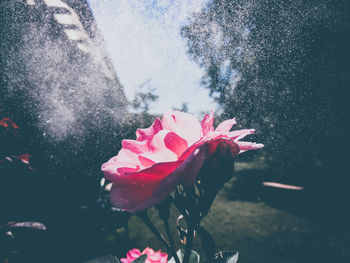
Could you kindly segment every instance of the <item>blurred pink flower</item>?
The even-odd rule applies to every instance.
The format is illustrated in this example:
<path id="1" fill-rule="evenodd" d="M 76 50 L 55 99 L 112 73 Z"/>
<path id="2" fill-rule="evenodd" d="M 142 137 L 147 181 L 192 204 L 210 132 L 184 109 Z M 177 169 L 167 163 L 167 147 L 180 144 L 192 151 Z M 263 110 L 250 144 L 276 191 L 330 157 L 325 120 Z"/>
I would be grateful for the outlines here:
<path id="1" fill-rule="evenodd" d="M 3 126 L 4 128 L 11 129 L 16 129 L 20 128 L 16 125 L 16 123 L 11 120 L 11 119 L 7 117 L 0 120 L 0 126 Z"/>
<path id="2" fill-rule="evenodd" d="M 0 135 L 4 130 L 4 134 L 7 134 L 7 136 L 16 137 L 17 133 L 17 131 L 19 127 L 11 118 L 7 117 L 6 117 L 0 120 Z"/>
<path id="3" fill-rule="evenodd" d="M 30 162 L 31 155 L 27 153 L 23 153 L 25 154 L 22 154 L 19 156 L 18 157 L 23 163 L 29 165 L 29 160 Z"/>
<path id="4" fill-rule="evenodd" d="M 152 249 L 148 247 L 144 249 L 142 253 L 141 254 L 140 250 L 135 248 L 131 250 L 127 253 L 127 257 L 121 259 L 121 263 L 130 263 L 142 255 L 147 254 L 147 258 L 145 262 L 148 263 L 167 263 L 167 261 L 168 255 L 165 253 L 160 251 L 155 251 Z"/>
<path id="5" fill-rule="evenodd" d="M 230 145 L 230 151 L 233 157 L 245 151 L 262 148 L 262 144 L 240 141 L 243 137 L 254 133 L 254 129 L 247 129 L 231 131 L 232 126 L 236 123 L 235 119 L 230 119 L 220 123 L 214 130 L 213 121 L 213 112 L 206 114 L 201 122 L 191 114 L 178 111 L 167 111 L 161 120 L 157 118 L 151 127 L 144 129 L 137 129 L 136 134 L 136 140 L 123 140 L 121 149 L 117 155 L 102 165 L 102 170 L 106 179 L 112 181 L 111 196 L 112 205 L 127 211 L 133 212 L 146 209 L 160 202 L 168 196 L 177 184 L 181 183 L 188 187 L 195 182 L 198 173 L 203 164 L 215 151 L 220 142 L 225 141 Z"/>

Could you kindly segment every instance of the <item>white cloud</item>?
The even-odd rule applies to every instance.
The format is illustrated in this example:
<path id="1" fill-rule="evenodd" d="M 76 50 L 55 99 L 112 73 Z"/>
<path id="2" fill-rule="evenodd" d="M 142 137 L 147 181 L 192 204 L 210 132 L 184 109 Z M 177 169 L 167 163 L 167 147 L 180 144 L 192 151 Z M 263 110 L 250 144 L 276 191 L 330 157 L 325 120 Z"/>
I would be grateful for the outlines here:
<path id="1" fill-rule="evenodd" d="M 155 113 L 161 113 L 172 107 L 181 107 L 183 102 L 188 103 L 190 111 L 197 114 L 201 111 L 207 111 L 211 108 L 215 109 L 216 105 L 209 97 L 209 92 L 200 86 L 200 80 L 203 72 L 195 62 L 191 61 L 186 53 L 186 44 L 180 35 L 180 27 L 185 23 L 192 12 L 200 11 L 207 0 L 190 1 L 182 0 L 173 1 L 169 0 L 157 1 L 127 0 L 114 1 L 110 0 L 89 0 L 91 6 L 98 25 L 105 39 L 108 51 L 114 64 L 119 78 L 125 90 L 127 96 L 131 101 L 140 84 L 151 78 L 150 84 L 160 98 L 150 110 Z"/>

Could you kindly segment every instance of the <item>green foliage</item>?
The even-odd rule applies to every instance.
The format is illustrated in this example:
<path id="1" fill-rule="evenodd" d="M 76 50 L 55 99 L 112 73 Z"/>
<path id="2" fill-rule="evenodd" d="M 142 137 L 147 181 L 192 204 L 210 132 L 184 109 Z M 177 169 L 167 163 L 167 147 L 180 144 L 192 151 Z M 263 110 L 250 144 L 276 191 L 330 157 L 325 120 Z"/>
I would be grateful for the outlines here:
<path id="1" fill-rule="evenodd" d="M 312 164 L 317 160 L 325 164 L 347 155 L 336 146 L 350 139 L 344 128 L 350 124 L 344 122 L 350 112 L 345 102 L 350 96 L 348 90 L 350 69 L 349 38 L 349 5 L 344 2 L 334 1 L 286 1 L 276 0 L 270 1 L 214 0 L 204 9 L 192 17 L 189 24 L 182 28 L 182 35 L 187 41 L 189 54 L 206 72 L 201 85 L 209 89 L 211 95 L 222 105 L 224 118 L 235 116 L 240 126 L 257 128 L 257 141 L 263 142 L 266 146 L 264 150 L 271 158 L 287 168 Z M 336 138 L 329 132 L 339 126 Z M 331 161 L 328 152 L 337 152 Z M 328 144 L 323 141 L 327 137 Z"/>
<path id="2" fill-rule="evenodd" d="M 112 255 L 107 255 L 109 256 L 105 256 L 97 258 L 96 259 L 85 262 L 86 263 L 119 263 L 121 262 L 117 259 L 118 258 Z"/>
<path id="3" fill-rule="evenodd" d="M 192 250 L 191 251 L 190 257 L 189 259 L 189 263 L 199 263 L 200 261 L 200 257 L 198 253 L 196 251 Z M 177 252 L 177 254 L 179 258 L 181 263 L 182 263 L 184 257 L 184 253 L 185 253 L 184 249 L 179 249 Z M 167 262 L 170 263 L 175 263 L 175 262 L 174 258 L 172 258 Z"/>
<path id="4" fill-rule="evenodd" d="M 236 263 L 238 261 L 238 257 L 239 253 L 238 252 L 236 253 L 227 259 L 227 263 Z"/>
<path id="5" fill-rule="evenodd" d="M 188 105 L 185 101 L 184 104 L 183 102 L 181 108 L 173 108 L 173 110 L 178 110 L 184 112 L 188 112 L 189 108 L 188 110 Z"/>
<path id="6" fill-rule="evenodd" d="M 132 262 L 135 263 L 142 263 L 146 262 L 147 256 L 147 254 L 143 254 L 145 255 L 142 255 Z"/>
<path id="7" fill-rule="evenodd" d="M 134 99 L 131 103 L 132 107 L 136 110 L 140 112 L 146 114 L 149 110 L 151 102 L 152 103 L 156 101 L 159 97 L 158 95 L 154 94 L 155 89 L 150 86 L 150 83 L 151 79 L 148 79 L 148 80 L 141 84 L 139 88 L 139 92 L 137 92 Z"/>

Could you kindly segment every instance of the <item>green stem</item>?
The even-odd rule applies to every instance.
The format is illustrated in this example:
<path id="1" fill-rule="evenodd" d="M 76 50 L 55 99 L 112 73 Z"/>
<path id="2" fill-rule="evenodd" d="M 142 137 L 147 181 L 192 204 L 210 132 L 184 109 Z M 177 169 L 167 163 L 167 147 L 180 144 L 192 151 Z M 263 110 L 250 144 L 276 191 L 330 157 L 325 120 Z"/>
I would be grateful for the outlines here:
<path id="1" fill-rule="evenodd" d="M 191 186 L 193 187 L 185 187 L 184 189 L 186 193 L 187 197 L 187 201 L 186 203 L 189 213 L 189 214 L 186 220 L 187 226 L 186 243 L 185 248 L 185 252 L 183 260 L 183 263 L 189 263 L 189 259 L 191 254 L 192 245 L 194 236 L 194 231 L 196 226 L 199 221 L 197 216 L 197 210 L 195 196 L 195 186 Z"/>
<path id="2" fill-rule="evenodd" d="M 180 261 L 176 253 L 175 246 L 175 242 L 170 230 L 169 223 L 166 219 L 164 222 L 164 223 L 166 231 L 166 233 L 168 237 L 170 246 L 172 250 L 172 254 L 176 262 L 176 263 L 180 263 Z"/>
<path id="3" fill-rule="evenodd" d="M 193 240 L 194 234 L 194 227 L 192 223 L 193 222 L 188 222 L 188 228 L 186 238 L 185 252 L 183 260 L 183 263 L 189 263 L 189 260 L 191 252 Z"/>
<path id="4" fill-rule="evenodd" d="M 215 247 L 215 242 L 214 240 L 208 231 L 203 227 L 199 225 L 198 225 L 196 229 L 196 230 L 200 237 L 202 241 L 202 245 L 206 255 L 206 262 L 210 262 L 214 259 Z"/>
<path id="5" fill-rule="evenodd" d="M 154 225 L 150 220 L 147 214 L 147 212 L 143 212 L 136 214 L 139 218 L 141 218 L 146 225 L 153 233 L 163 244 L 174 258 L 176 262 L 176 263 L 180 263 L 180 261 L 173 246 L 169 243 Z"/>
<path id="6" fill-rule="evenodd" d="M 180 204 L 175 200 L 177 199 L 172 199 L 172 201 L 177 210 L 182 214 L 186 221 L 188 218 L 188 212 L 183 208 L 182 208 L 181 204 Z"/>

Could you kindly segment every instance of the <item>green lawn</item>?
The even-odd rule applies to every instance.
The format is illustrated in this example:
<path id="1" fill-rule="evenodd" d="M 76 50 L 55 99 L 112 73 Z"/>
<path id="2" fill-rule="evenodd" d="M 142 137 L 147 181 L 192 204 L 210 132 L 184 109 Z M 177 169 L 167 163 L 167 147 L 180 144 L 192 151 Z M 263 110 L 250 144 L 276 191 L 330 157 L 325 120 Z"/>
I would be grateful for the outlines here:
<path id="1" fill-rule="evenodd" d="M 239 262 L 250 263 L 273 263 L 330 262 L 350 262 L 350 236 L 347 232 L 337 228 L 336 226 L 330 227 L 323 224 L 293 215 L 280 210 L 269 207 L 261 202 L 257 203 L 229 200 L 221 193 L 215 201 L 208 216 L 203 221 L 203 225 L 213 236 L 216 242 L 217 248 L 228 250 L 238 250 L 240 253 Z M 135 247 L 142 249 L 149 246 L 155 249 L 163 248 L 158 241 L 148 229 L 146 229 L 141 220 L 133 216 L 129 223 L 130 231 L 130 237 Z M 199 239 L 197 238 L 193 248 L 203 255 Z M 149 213 L 153 219 L 157 219 L 157 212 L 153 208 Z M 159 220 L 156 225 L 160 226 Z M 177 218 L 174 214 L 173 218 Z"/>

